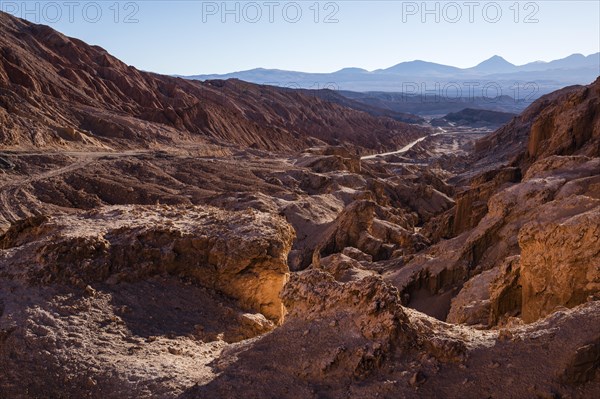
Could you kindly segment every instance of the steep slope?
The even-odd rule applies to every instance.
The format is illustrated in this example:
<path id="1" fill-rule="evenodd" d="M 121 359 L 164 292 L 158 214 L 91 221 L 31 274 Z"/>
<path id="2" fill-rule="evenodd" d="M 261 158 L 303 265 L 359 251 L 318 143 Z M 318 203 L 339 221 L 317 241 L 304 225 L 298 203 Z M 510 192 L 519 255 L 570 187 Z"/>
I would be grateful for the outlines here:
<path id="1" fill-rule="evenodd" d="M 393 110 L 393 109 L 378 107 L 367 103 L 354 100 L 343 95 L 337 91 L 324 89 L 325 90 L 301 90 L 304 94 L 313 95 L 330 102 L 346 107 L 365 112 L 373 116 L 383 116 L 391 118 L 401 122 L 416 124 L 420 124 L 425 122 L 425 119 L 413 114 Z"/>
<path id="2" fill-rule="evenodd" d="M 137 71 L 111 58 L 104 78 L 94 57 L 105 53 L 72 40 L 52 59 L 47 38 L 31 35 L 38 27 L 10 19 L 14 32 L 1 37 L 10 60 L 2 58 L 3 135 L 47 146 L 33 151 L 6 151 L 0 158 L 0 398 L 325 398 L 600 398 L 600 157 L 597 151 L 597 85 L 567 89 L 545 99 L 509 124 L 518 130 L 502 129 L 492 136 L 495 147 L 484 140 L 472 160 L 455 153 L 439 162 L 425 157 L 408 159 L 406 154 L 365 160 L 344 146 L 310 148 L 299 154 L 276 154 L 254 148 L 209 147 L 209 142 L 288 150 L 334 138 L 358 146 L 367 138 L 382 146 L 371 129 L 382 121 L 299 93 L 231 81 L 192 83 Z M 84 80 L 74 85 L 57 74 L 55 65 L 68 65 Z M 156 121 L 165 106 L 173 108 L 172 120 Z M 96 151 L 53 151 L 62 139 L 65 148 Z M 126 151 L 97 151 L 105 146 L 130 148 Z M 427 137 L 420 146 L 439 136 L 453 141 L 451 134 Z M 176 95 L 160 91 L 172 82 Z M 442 240 L 431 231 L 447 229 Z M 161 150 L 134 148 L 162 144 Z M 472 147 L 456 145 L 460 152 Z"/>
<path id="3" fill-rule="evenodd" d="M 119 61 L 102 49 L 65 36 L 46 26 L 32 24 L 0 13 L 0 144 L 14 148 L 59 146 L 73 148 L 86 146 L 137 147 L 188 142 L 203 144 L 207 142 L 231 144 L 273 150 L 297 150 L 319 143 L 345 143 L 372 151 L 384 148 L 395 148 L 428 133 L 425 129 L 411 126 L 386 118 L 377 118 L 293 91 L 235 81 L 194 82 L 140 71 Z"/>
<path id="4" fill-rule="evenodd" d="M 502 128 L 477 143 L 475 157 L 477 165 L 485 165 L 507 163 L 526 168 L 537 160 L 553 155 L 575 155 L 600 156 L 600 78 L 590 85 L 568 87 L 545 96 L 536 101 L 520 115 Z"/>

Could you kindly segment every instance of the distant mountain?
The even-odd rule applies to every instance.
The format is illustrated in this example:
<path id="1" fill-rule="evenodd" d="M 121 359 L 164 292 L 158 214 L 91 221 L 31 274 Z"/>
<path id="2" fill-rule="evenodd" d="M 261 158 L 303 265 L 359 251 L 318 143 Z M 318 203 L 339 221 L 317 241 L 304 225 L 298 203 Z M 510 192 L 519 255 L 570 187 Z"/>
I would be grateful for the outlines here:
<path id="1" fill-rule="evenodd" d="M 507 61 L 502 57 L 496 55 L 469 69 L 468 71 L 476 73 L 488 75 L 498 73 L 509 73 L 518 70 L 517 66 Z"/>
<path id="2" fill-rule="evenodd" d="M 600 63 L 600 53 L 596 53 L 588 56 L 587 57 L 581 54 L 574 54 L 567 57 L 549 62 L 540 61 L 527 64 L 520 67 L 520 70 L 525 71 L 545 71 L 553 69 L 566 69 L 589 68 L 597 68 Z"/>
<path id="3" fill-rule="evenodd" d="M 600 52 L 586 56 L 577 54 L 549 62 L 534 62 L 519 66 L 513 64 L 500 56 L 496 55 L 471 68 L 462 68 L 419 60 L 399 63 L 388 68 L 369 71 L 359 68 L 345 68 L 332 73 L 309 73 L 260 68 L 221 75 L 193 75 L 185 78 L 197 80 L 227 79 L 235 78 L 249 82 L 291 88 L 344 90 L 360 92 L 401 92 L 421 95 L 434 93 L 445 97 L 458 92 L 458 96 L 495 97 L 506 95 L 514 97 L 519 101 L 531 102 L 542 95 L 566 86 L 580 84 L 587 84 L 595 80 L 600 74 Z"/>
<path id="4" fill-rule="evenodd" d="M 404 62 L 383 70 L 375 71 L 388 74 L 405 74 L 418 76 L 423 75 L 448 75 L 460 73 L 462 70 L 458 68 L 441 64 L 434 63 L 417 60 L 416 61 Z"/>
<path id="5" fill-rule="evenodd" d="M 345 68 L 335 72 L 334 73 L 334 74 L 339 75 L 347 74 L 362 73 L 368 73 L 368 71 L 364 69 L 360 68 Z"/>

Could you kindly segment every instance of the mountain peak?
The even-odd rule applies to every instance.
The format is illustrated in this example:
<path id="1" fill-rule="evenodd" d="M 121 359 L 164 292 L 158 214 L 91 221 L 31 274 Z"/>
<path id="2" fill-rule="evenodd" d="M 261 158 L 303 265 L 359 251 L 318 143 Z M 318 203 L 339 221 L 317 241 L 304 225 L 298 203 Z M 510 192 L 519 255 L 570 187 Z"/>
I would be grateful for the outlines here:
<path id="1" fill-rule="evenodd" d="M 421 74 L 432 74 L 436 75 L 441 74 L 453 74 L 459 72 L 458 68 L 441 64 L 419 60 L 415 60 L 413 61 L 403 62 L 381 71 L 388 73 Z"/>
<path id="2" fill-rule="evenodd" d="M 495 55 L 470 69 L 479 72 L 491 73 L 506 72 L 512 71 L 515 67 L 515 65 L 509 62 L 499 55 Z"/>
<path id="3" fill-rule="evenodd" d="M 574 53 L 564 59 L 582 59 L 586 58 L 583 54 L 579 53 Z"/>
<path id="4" fill-rule="evenodd" d="M 502 57 L 498 55 L 495 55 L 475 66 L 477 67 L 489 65 L 506 65 L 515 66 Z"/>
<path id="5" fill-rule="evenodd" d="M 339 70 L 333 73 L 339 74 L 346 73 L 361 73 L 368 72 L 368 71 L 362 68 L 354 67 L 348 67 Z"/>

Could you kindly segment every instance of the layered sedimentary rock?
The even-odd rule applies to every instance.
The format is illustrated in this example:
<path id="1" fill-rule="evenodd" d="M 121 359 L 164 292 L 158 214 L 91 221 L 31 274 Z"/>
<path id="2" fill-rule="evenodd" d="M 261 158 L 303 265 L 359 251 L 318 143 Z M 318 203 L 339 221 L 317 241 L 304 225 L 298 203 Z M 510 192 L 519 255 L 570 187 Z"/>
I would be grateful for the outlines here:
<path id="1" fill-rule="evenodd" d="M 290 312 L 283 326 L 253 343 L 234 348 L 226 352 L 218 366 L 219 377 L 207 384 L 190 389 L 183 397 L 196 398 L 208 396 L 219 398 L 235 397 L 241 394 L 282 398 L 355 397 L 436 397 L 443 391 L 446 395 L 471 397 L 494 396 L 496 392 L 506 393 L 506 377 L 511 379 L 510 393 L 518 397 L 558 395 L 581 397 L 595 393 L 599 386 L 590 367 L 596 367 L 598 361 L 595 356 L 598 319 L 598 302 L 589 303 L 567 312 L 559 312 L 551 318 L 526 326 L 512 326 L 501 331 L 481 331 L 443 323 L 401 306 L 397 290 L 375 277 L 368 277 L 344 283 L 336 282 L 331 275 L 321 271 L 311 270 L 294 275 L 284 291 L 284 301 Z M 546 375 L 545 383 L 531 383 Z M 591 325 L 579 326 L 586 319 Z M 513 373 L 513 368 L 522 372 Z"/>
<path id="2" fill-rule="evenodd" d="M 499 268 L 508 257 L 522 254 L 520 283 L 525 287 L 523 272 L 525 267 L 536 269 L 539 264 L 538 273 L 546 273 L 547 283 L 523 289 L 523 308 L 528 307 L 527 302 L 536 295 L 541 302 L 547 301 L 553 302 L 551 290 L 547 290 L 553 271 L 564 274 L 591 273 L 587 278 L 572 277 L 585 287 L 593 282 L 597 265 L 594 259 L 598 249 L 598 243 L 594 239 L 598 225 L 598 219 L 594 217 L 587 218 L 582 215 L 593 212 L 599 207 L 597 182 L 600 164 L 598 158 L 579 157 L 559 157 L 555 156 L 540 161 L 532 165 L 522 182 L 499 191 L 489 199 L 487 213 L 477 226 L 453 239 L 441 242 L 416 256 L 405 266 L 389 274 L 388 278 L 406 293 L 414 297 L 418 308 L 427 311 L 423 306 L 434 309 L 438 306 L 450 311 L 450 298 L 463 289 L 465 298 L 470 296 L 471 285 L 481 284 L 476 280 L 463 288 L 463 284 L 472 278 L 480 279 L 479 273 Z M 574 230 L 591 229 L 590 238 L 586 238 L 587 244 L 580 242 L 584 237 L 577 234 L 579 244 L 570 244 L 566 229 L 563 242 L 557 241 L 550 245 L 542 235 L 563 227 L 561 221 L 579 217 L 589 220 L 587 228 L 581 225 Z M 597 290 L 592 283 L 588 291 L 580 291 L 570 303 L 567 299 L 560 300 L 553 305 L 575 305 L 585 302 L 583 293 Z M 484 289 L 470 304 L 456 305 L 472 307 L 479 301 L 487 301 L 489 293 Z M 580 273 L 574 270 L 559 272 L 562 267 L 568 267 L 570 258 L 579 263 Z M 467 321 L 470 316 L 466 314 L 454 314 L 450 319 Z M 477 324 L 484 319 L 486 310 L 481 309 L 483 313 L 471 322 Z M 529 321 L 535 320 L 546 313 L 525 317 Z M 552 258 L 554 248 L 565 258 Z M 436 316 L 445 318 L 448 313 L 438 312 Z M 495 315 L 495 321 L 502 315 Z M 530 251 L 538 254 L 525 254 Z M 573 284 L 566 281 L 565 286 Z"/>
<path id="3" fill-rule="evenodd" d="M 476 226 L 488 211 L 487 204 L 491 196 L 502 188 L 513 183 L 518 183 L 521 178 L 521 171 L 517 168 L 507 168 L 485 173 L 472 179 L 470 183 L 471 188 L 461 193 L 457 196 L 456 205 L 453 216 L 450 235 L 455 236 Z"/>
<path id="4" fill-rule="evenodd" d="M 591 296 L 597 296 L 600 292 L 600 200 L 592 200 L 586 197 L 576 197 L 560 205 L 566 208 L 580 208 L 582 212 L 574 215 L 569 215 L 549 221 L 528 223 L 519 233 L 519 242 L 521 249 L 521 283 L 523 292 L 522 299 L 522 319 L 527 322 L 533 321 L 548 314 L 560 306 L 572 307 L 585 302 Z"/>
<path id="5" fill-rule="evenodd" d="M 419 234 L 402 227 L 402 223 L 390 223 L 385 216 L 386 210 L 373 201 L 356 201 L 346 208 L 329 229 L 322 242 L 317 255 L 326 255 L 342 251 L 345 247 L 354 247 L 369 255 L 375 260 L 389 259 L 397 251 L 413 253 L 425 247 L 426 239 Z"/>
<path id="6" fill-rule="evenodd" d="M 477 143 L 474 157 L 477 161 L 477 165 L 486 167 L 507 163 L 526 168 L 537 160 L 554 155 L 582 155 L 596 157 L 600 155 L 600 117 L 598 111 L 600 104 L 600 79 L 588 86 L 575 86 L 562 89 L 544 96 L 537 100 L 520 115 L 509 123 Z"/>
<path id="7" fill-rule="evenodd" d="M 39 217 L 15 224 L 0 240 L 2 248 L 3 275 L 15 279 L 22 279 L 29 285 L 69 284 L 84 287 L 89 284 L 105 282 L 135 281 L 154 275 L 164 273 L 185 277 L 204 287 L 216 290 L 238 300 L 241 307 L 261 313 L 275 322 L 282 322 L 284 311 L 279 295 L 290 274 L 286 262 L 294 234 L 292 229 L 285 221 L 253 211 L 230 213 L 210 207 L 195 208 L 167 207 L 152 208 L 136 207 L 111 207 L 77 215 L 47 218 Z"/>

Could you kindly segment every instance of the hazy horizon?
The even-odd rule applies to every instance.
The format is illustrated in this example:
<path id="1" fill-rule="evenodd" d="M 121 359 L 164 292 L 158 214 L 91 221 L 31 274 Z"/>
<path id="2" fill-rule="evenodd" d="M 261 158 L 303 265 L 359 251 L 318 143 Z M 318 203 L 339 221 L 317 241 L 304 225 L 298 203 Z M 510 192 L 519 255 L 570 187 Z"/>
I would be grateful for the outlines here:
<path id="1" fill-rule="evenodd" d="M 387 68 L 402 62 L 420 60 L 463 68 L 472 67 L 497 54 L 515 65 L 560 59 L 578 53 L 586 56 L 600 51 L 600 4 L 595 1 L 561 1 L 527 2 L 410 2 L 362 1 L 282 2 L 138 1 L 102 2 L 0 1 L 1 10 L 37 23 L 47 24 L 67 35 L 101 46 L 125 62 L 140 69 L 159 73 L 185 75 L 222 74 L 259 68 L 319 73 L 334 72 L 344 68 L 362 68 L 370 71 Z"/>
<path id="2" fill-rule="evenodd" d="M 363 69 L 369 72 L 374 72 L 378 70 L 384 70 L 399 64 L 420 61 L 454 67 L 461 69 L 467 69 L 472 68 L 493 57 L 498 56 L 518 67 L 537 62 L 546 63 L 566 58 L 573 55 L 582 55 L 585 57 L 600 54 L 600 52 L 590 53 L 591 54 L 572 53 L 557 58 L 544 60 L 534 60 L 519 64 L 514 63 L 504 57 L 500 54 L 495 54 L 472 65 L 465 67 L 461 67 L 442 62 L 436 62 L 424 59 L 417 59 L 403 60 L 399 61 L 394 64 L 380 67 L 373 69 L 367 69 L 355 66 L 348 66 L 336 70 L 324 71 L 318 71 L 314 72 L 310 71 L 299 71 L 283 70 L 279 68 L 271 68 L 259 67 L 251 68 L 248 70 L 259 69 L 288 71 L 293 72 L 323 74 L 328 74 L 337 72 L 343 69 L 351 69 L 355 68 L 359 69 Z M 224 75 L 245 71 L 247 70 L 232 71 L 221 73 Z M 201 74 L 204 75 L 214 75 L 212 74 Z"/>

